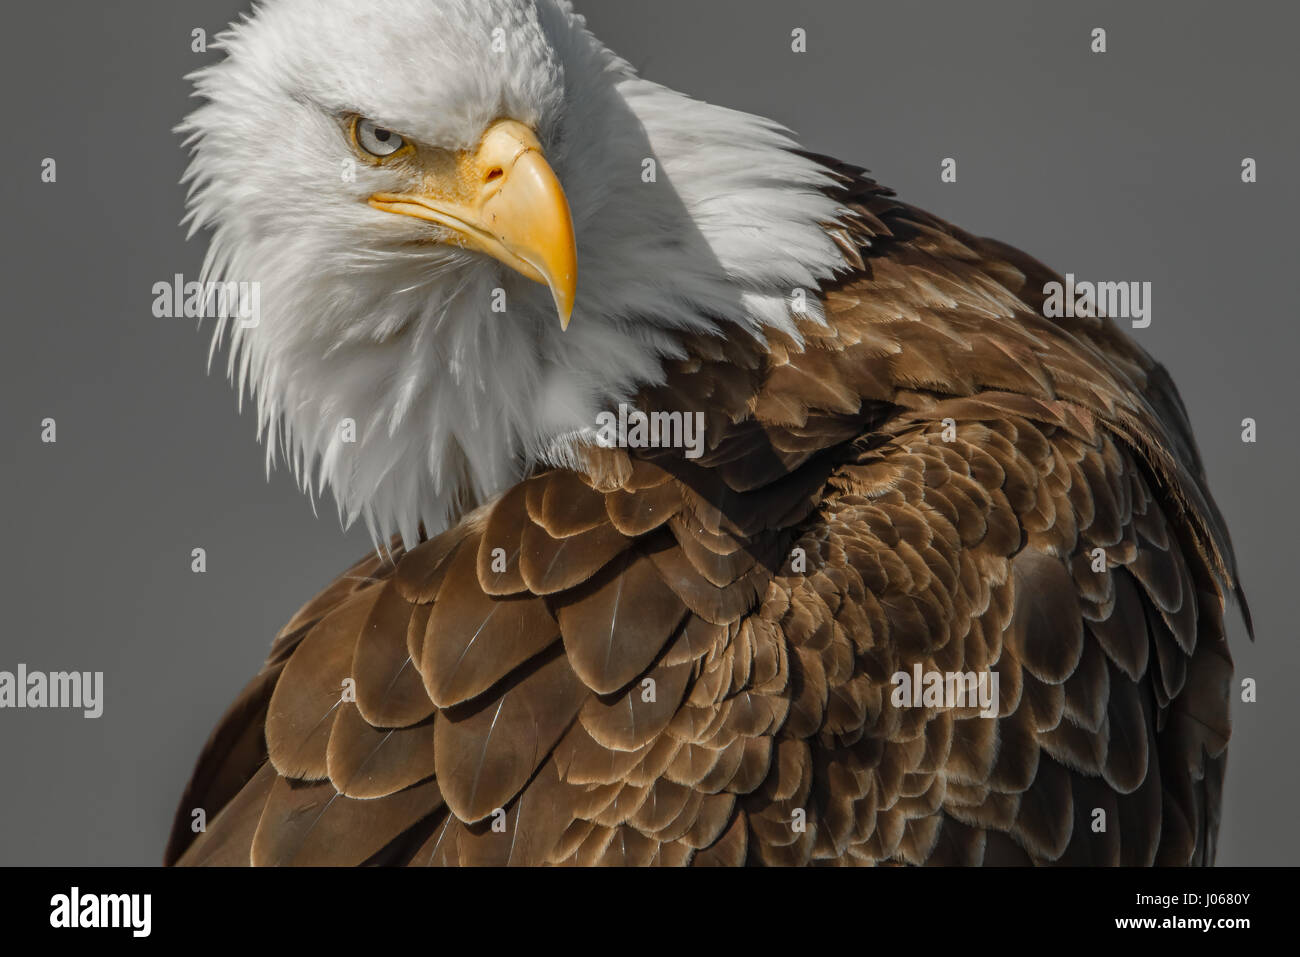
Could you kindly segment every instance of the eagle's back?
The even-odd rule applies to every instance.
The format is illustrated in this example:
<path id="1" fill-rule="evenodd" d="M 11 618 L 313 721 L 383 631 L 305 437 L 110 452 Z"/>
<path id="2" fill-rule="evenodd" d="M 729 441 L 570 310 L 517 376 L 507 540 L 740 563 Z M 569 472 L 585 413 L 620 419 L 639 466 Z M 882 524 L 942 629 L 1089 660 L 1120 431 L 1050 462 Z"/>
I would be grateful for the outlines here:
<path id="1" fill-rule="evenodd" d="M 664 385 L 642 395 L 641 409 L 703 414 L 707 450 L 592 449 L 585 477 L 559 469 L 534 475 L 430 541 L 358 564 L 300 612 L 278 637 L 268 661 L 210 738 L 176 816 L 167 862 L 289 864 L 1212 863 L 1224 767 L 1231 673 L 1222 615 L 1236 573 L 1224 525 L 1209 495 L 1184 409 L 1167 374 L 1107 319 L 1045 320 L 1040 309 L 1050 270 L 1009 246 L 976 238 L 896 200 L 855 168 L 828 161 L 849 219 L 830 228 L 850 268 L 821 291 L 828 322 L 802 325 L 803 342 L 691 338 Z M 895 705 L 896 674 L 997 674 L 996 719 L 944 702 Z M 193 809 L 206 812 L 207 830 L 192 833 Z"/>

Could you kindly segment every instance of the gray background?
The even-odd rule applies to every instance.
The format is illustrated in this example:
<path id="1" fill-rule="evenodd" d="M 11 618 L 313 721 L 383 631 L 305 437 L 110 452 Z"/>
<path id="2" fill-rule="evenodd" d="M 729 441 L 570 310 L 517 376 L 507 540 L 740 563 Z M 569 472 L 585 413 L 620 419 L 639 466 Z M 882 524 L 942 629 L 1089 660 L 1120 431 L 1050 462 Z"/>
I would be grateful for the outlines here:
<path id="1" fill-rule="evenodd" d="M 282 469 L 266 480 L 250 414 L 239 415 L 222 374 L 205 374 L 208 330 L 151 315 L 151 286 L 179 272 L 197 277 L 204 241 L 183 242 L 182 154 L 171 128 L 188 109 L 184 73 L 218 55 L 190 53 L 190 30 L 215 32 L 246 6 L 236 0 L 47 1 L 6 7 L 0 76 L 7 106 L 0 162 L 3 292 L 0 423 L 6 529 L 0 571 L 0 668 L 104 670 L 107 705 L 97 722 L 71 712 L 0 710 L 0 864 L 150 864 L 158 861 L 174 805 L 206 733 L 262 659 L 271 637 L 303 602 L 369 548 L 365 533 L 341 534 L 330 504 L 317 517 Z M 807 146 L 864 165 L 908 199 L 980 234 L 997 236 L 1080 278 L 1152 281 L 1154 322 L 1138 339 L 1170 368 L 1189 406 L 1217 497 L 1232 527 L 1260 638 L 1253 647 L 1234 618 L 1231 636 L 1239 673 L 1260 679 L 1259 703 L 1236 706 L 1220 858 L 1222 864 L 1298 862 L 1294 685 L 1300 650 L 1294 631 L 1295 370 L 1297 177 L 1295 6 L 1273 3 L 808 2 L 598 0 L 584 5 L 593 31 L 650 77 L 711 101 L 775 117 L 797 131 Z M 1107 27 L 1110 52 L 1090 54 L 1089 29 Z M 1242 417 L 1259 419 L 1259 444 L 1239 441 Z M 809 53 L 788 52 L 792 27 L 808 29 Z M 1258 159 L 1260 182 L 1240 183 L 1241 157 Z M 942 157 L 958 158 L 958 183 L 939 182 Z M 57 418 L 58 444 L 39 442 L 39 421 Z M 58 159 L 58 183 L 40 183 L 40 159 Z M 190 548 L 207 548 L 208 573 L 190 572 Z"/>

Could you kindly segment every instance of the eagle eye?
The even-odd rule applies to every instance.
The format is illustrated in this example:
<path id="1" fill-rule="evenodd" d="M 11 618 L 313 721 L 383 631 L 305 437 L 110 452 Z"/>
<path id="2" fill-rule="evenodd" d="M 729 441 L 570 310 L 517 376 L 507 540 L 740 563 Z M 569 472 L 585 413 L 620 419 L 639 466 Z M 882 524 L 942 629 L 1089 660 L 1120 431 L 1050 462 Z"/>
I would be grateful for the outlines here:
<path id="1" fill-rule="evenodd" d="M 379 158 L 388 157 L 400 150 L 405 144 L 403 137 L 394 131 L 378 126 L 371 120 L 357 116 L 353 124 L 353 138 L 357 146 L 366 153 Z"/>

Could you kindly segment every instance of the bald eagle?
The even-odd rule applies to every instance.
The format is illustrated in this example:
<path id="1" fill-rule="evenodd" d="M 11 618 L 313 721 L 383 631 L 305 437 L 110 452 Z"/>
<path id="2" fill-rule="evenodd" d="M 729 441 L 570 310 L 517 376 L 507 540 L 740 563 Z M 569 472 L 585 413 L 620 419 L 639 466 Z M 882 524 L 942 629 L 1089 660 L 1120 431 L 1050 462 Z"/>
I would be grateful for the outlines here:
<path id="1" fill-rule="evenodd" d="M 778 123 L 702 102 L 646 80 L 594 38 L 566 0 L 268 0 L 221 36 L 224 59 L 192 75 L 201 104 L 185 119 L 189 226 L 210 233 L 206 279 L 260 284 L 256 321 L 219 319 L 212 346 L 255 409 L 269 467 L 278 453 L 313 496 L 330 489 L 344 521 L 368 526 L 377 549 L 306 604 L 277 635 L 266 662 L 212 733 L 179 806 L 165 861 L 184 864 L 1212 864 L 1230 724 L 1226 596 L 1240 593 L 1226 526 L 1210 496 L 1184 407 L 1168 374 L 1104 315 L 1045 315 L 1053 271 L 1015 248 L 970 234 L 900 200 L 857 167 L 808 152 Z"/>

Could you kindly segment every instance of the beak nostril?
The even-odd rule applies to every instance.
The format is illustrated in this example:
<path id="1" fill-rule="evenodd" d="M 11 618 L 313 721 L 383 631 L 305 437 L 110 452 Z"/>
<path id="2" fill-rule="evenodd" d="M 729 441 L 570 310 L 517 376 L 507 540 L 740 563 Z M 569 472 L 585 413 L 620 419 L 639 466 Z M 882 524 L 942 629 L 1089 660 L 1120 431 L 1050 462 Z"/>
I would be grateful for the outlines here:
<path id="1" fill-rule="evenodd" d="M 490 183 L 502 177 L 504 174 L 503 170 L 499 167 L 494 167 L 487 173 L 486 181 Z"/>

